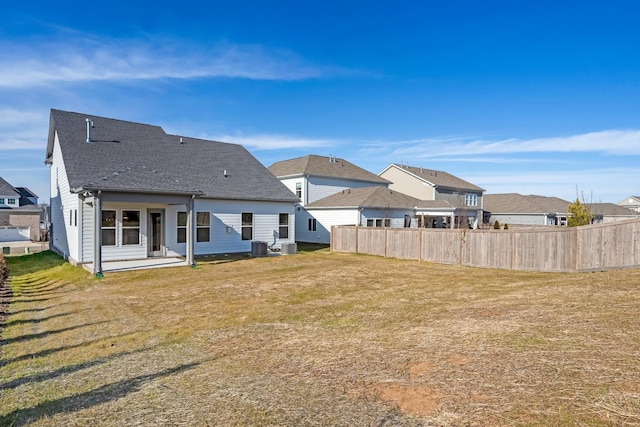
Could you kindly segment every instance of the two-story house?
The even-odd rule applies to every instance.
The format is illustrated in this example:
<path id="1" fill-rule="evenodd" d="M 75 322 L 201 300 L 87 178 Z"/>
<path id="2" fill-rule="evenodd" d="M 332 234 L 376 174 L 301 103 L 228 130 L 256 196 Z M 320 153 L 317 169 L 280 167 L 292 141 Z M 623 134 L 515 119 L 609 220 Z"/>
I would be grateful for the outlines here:
<path id="1" fill-rule="evenodd" d="M 433 201 L 446 202 L 452 206 L 455 210 L 453 217 L 447 215 L 443 216 L 439 213 L 426 211 L 417 213 L 421 227 L 445 227 L 450 228 L 475 226 L 483 219 L 483 194 L 485 190 L 467 181 L 443 171 L 429 169 L 404 165 L 391 164 L 377 175 L 391 182 L 388 188 L 425 201 Z"/>

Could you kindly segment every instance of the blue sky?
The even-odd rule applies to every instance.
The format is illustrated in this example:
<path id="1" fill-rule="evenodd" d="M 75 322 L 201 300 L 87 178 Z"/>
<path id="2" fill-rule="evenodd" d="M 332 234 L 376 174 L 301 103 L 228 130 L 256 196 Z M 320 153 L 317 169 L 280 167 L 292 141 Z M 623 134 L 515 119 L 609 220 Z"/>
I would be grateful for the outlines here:
<path id="1" fill-rule="evenodd" d="M 48 170 L 43 163 L 48 132 L 49 109 L 54 108 L 158 125 L 170 133 L 242 143 L 266 166 L 279 160 L 311 154 L 339 156 L 377 174 L 391 162 L 447 171 L 486 189 L 488 193 L 519 192 L 598 202 L 617 202 L 640 191 L 640 1 L 496 1 L 458 0 L 377 2 L 365 1 L 179 2 L 159 1 L 115 2 L 46 1 L 10 2 L 3 6 L 0 34 L 0 175 L 14 185 L 30 187 L 44 201 L 48 201 Z"/>

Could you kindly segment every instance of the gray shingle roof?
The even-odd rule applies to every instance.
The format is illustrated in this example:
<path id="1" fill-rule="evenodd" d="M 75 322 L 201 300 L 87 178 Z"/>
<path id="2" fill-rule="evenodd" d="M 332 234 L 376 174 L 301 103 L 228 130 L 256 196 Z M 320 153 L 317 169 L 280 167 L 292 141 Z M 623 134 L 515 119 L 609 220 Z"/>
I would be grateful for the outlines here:
<path id="1" fill-rule="evenodd" d="M 632 216 L 638 213 L 626 208 L 613 203 L 588 203 L 587 206 L 593 214 L 597 214 L 609 216 Z"/>
<path id="2" fill-rule="evenodd" d="M 424 201 L 384 187 L 378 186 L 372 187 L 364 187 L 347 189 L 307 205 L 306 208 L 326 208 L 349 207 L 408 209 L 421 208 L 451 208 L 451 205 L 445 201 Z"/>
<path id="3" fill-rule="evenodd" d="M 416 176 L 440 187 L 444 187 L 456 190 L 472 190 L 482 192 L 484 189 L 446 172 L 442 171 L 411 166 L 392 164 L 397 167 L 407 171 Z"/>
<path id="4" fill-rule="evenodd" d="M 54 134 L 57 132 L 70 185 L 73 191 L 93 190 L 166 193 L 171 194 L 194 194 L 209 198 L 296 202 L 297 198 L 241 145 L 166 134 L 162 127 L 52 109 L 46 161 L 51 161 Z M 87 142 L 87 117 L 94 122 L 90 130 L 91 142 Z"/>
<path id="5" fill-rule="evenodd" d="M 0 195 L 5 196 L 12 196 L 15 194 L 16 198 L 20 196 L 20 194 L 14 187 L 1 177 L 0 178 Z"/>
<path id="6" fill-rule="evenodd" d="M 343 159 L 314 155 L 306 156 L 277 162 L 269 166 L 269 170 L 277 177 L 298 176 L 307 175 L 311 176 L 335 178 L 345 179 L 375 183 L 380 184 L 388 184 L 388 181 Z"/>
<path id="7" fill-rule="evenodd" d="M 567 213 L 570 202 L 556 197 L 550 197 L 535 195 L 523 195 L 516 193 L 507 193 L 503 194 L 485 194 L 483 197 L 483 209 L 495 214 L 500 213 L 542 214 L 551 213 Z"/>

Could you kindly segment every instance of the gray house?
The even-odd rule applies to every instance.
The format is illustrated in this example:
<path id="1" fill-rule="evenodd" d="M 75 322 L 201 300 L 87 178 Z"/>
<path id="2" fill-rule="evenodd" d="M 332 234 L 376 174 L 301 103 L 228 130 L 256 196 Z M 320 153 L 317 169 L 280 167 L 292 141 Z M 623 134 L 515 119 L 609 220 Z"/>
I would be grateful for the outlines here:
<path id="1" fill-rule="evenodd" d="M 329 244 L 331 227 L 335 225 L 356 225 L 368 227 L 417 227 L 421 225 L 422 215 L 426 212 L 444 217 L 452 218 L 455 210 L 453 206 L 445 201 L 423 201 L 396 191 L 383 187 L 359 187 L 361 188 L 346 189 L 310 204 L 305 207 L 316 229 L 315 241 Z"/>
<path id="2" fill-rule="evenodd" d="M 492 224 L 497 220 L 500 224 L 517 225 L 544 226 L 567 226 L 568 207 L 571 202 L 555 197 L 550 197 L 535 195 L 523 195 L 516 193 L 507 193 L 505 194 L 485 194 L 484 199 L 485 221 Z"/>
<path id="3" fill-rule="evenodd" d="M 50 167 L 52 237 L 49 246 L 67 257 L 73 263 L 89 265 L 94 274 L 102 274 L 102 261 L 176 257 L 185 257 L 188 263 L 193 264 L 195 255 L 203 255 L 251 251 L 251 241 L 265 241 L 273 248 L 295 241 L 294 222 L 296 197 L 242 146 L 169 134 L 156 126 L 52 109 L 45 163 Z"/>
<path id="4" fill-rule="evenodd" d="M 427 227 L 436 227 L 443 221 L 448 222 L 447 227 L 465 227 L 471 224 L 477 224 L 483 216 L 483 194 L 485 190 L 467 181 L 443 171 L 403 165 L 391 164 L 377 175 L 391 182 L 389 188 L 425 201 L 445 201 L 454 206 L 456 210 L 452 221 L 437 214 L 433 216 L 425 213 L 423 223 Z"/>

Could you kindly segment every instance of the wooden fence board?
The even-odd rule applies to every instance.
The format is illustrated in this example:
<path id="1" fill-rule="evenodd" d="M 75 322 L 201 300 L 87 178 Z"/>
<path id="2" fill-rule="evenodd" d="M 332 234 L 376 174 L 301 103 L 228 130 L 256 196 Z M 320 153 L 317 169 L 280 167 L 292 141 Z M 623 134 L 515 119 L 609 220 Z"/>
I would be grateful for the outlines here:
<path id="1" fill-rule="evenodd" d="M 449 264 L 459 264 L 476 267 L 553 272 L 592 271 L 626 268 L 640 268 L 640 219 L 572 228 L 489 230 L 462 230 L 402 228 L 384 228 L 341 226 L 332 228 L 332 251 L 353 252 Z"/>

